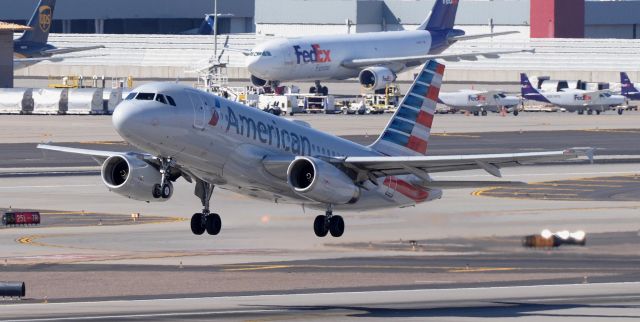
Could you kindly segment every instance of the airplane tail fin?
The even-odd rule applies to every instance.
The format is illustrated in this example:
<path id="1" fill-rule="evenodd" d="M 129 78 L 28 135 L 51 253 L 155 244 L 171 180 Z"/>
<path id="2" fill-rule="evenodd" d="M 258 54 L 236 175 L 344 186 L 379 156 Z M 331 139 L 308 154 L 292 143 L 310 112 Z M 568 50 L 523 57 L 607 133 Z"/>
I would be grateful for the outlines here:
<path id="1" fill-rule="evenodd" d="M 40 1 L 27 25 L 32 29 L 25 32 L 19 39 L 20 41 L 24 41 L 42 44 L 46 44 L 48 40 L 49 32 L 52 27 L 54 10 L 56 1 L 54 0 L 40 0 Z"/>
<path id="2" fill-rule="evenodd" d="M 429 31 L 446 30 L 453 29 L 456 17 L 458 5 L 459 0 L 436 0 L 431 12 L 427 18 L 418 28 L 418 30 L 425 30 Z"/>
<path id="3" fill-rule="evenodd" d="M 620 73 L 621 79 L 621 94 L 623 95 L 627 95 L 630 93 L 637 93 L 638 91 L 633 84 L 625 71 Z"/>
<path id="4" fill-rule="evenodd" d="M 521 87 L 521 94 L 524 98 L 526 95 L 530 95 L 534 94 L 539 95 L 539 91 L 535 88 L 534 88 L 529 79 L 526 73 L 521 73 L 520 75 L 521 81 L 520 79 Z"/>
<path id="5" fill-rule="evenodd" d="M 214 15 L 207 14 L 197 32 L 198 35 L 209 35 L 213 34 L 214 28 L 215 19 Z"/>
<path id="6" fill-rule="evenodd" d="M 426 155 L 430 133 L 437 103 L 445 66 L 433 60 L 428 60 L 422 70 L 401 102 L 398 108 L 381 135 L 370 147 L 379 152 L 391 156 L 415 156 Z"/>

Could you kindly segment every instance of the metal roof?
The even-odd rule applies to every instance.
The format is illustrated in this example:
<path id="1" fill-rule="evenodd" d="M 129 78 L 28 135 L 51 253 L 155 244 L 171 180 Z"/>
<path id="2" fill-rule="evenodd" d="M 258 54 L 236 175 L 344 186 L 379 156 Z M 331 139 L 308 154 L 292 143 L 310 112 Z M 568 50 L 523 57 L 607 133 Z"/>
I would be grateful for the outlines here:
<path id="1" fill-rule="evenodd" d="M 0 31 L 25 31 L 31 29 L 30 27 L 17 24 L 0 21 Z"/>

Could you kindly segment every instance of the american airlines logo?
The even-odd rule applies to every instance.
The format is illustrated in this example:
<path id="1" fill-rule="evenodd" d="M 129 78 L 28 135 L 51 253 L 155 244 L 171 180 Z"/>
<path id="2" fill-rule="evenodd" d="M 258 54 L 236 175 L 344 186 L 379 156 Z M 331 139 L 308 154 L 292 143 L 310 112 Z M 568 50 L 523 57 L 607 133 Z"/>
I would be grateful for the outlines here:
<path id="1" fill-rule="evenodd" d="M 300 46 L 293 46 L 297 59 L 297 64 L 308 63 L 322 63 L 331 62 L 331 50 L 323 50 L 319 44 L 311 44 L 311 50 L 302 50 Z"/>

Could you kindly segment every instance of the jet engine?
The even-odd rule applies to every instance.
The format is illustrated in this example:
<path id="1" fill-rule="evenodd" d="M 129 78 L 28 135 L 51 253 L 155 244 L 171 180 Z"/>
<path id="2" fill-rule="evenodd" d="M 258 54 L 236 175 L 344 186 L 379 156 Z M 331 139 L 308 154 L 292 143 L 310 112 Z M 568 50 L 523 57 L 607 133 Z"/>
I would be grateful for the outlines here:
<path id="1" fill-rule="evenodd" d="M 288 183 L 293 188 L 295 192 L 302 196 L 314 201 L 334 205 L 355 203 L 360 196 L 360 188 L 356 186 L 352 179 L 339 169 L 326 161 L 310 157 L 297 157 L 289 166 L 287 172 Z"/>
<path id="2" fill-rule="evenodd" d="M 257 77 L 253 75 L 251 75 L 250 80 L 253 86 L 258 87 L 264 87 L 267 83 L 267 81 L 263 79 Z"/>
<path id="3" fill-rule="evenodd" d="M 367 90 L 373 91 L 386 88 L 385 87 L 396 80 L 396 76 L 394 72 L 389 69 L 385 67 L 371 67 L 361 71 L 358 78 L 361 85 Z"/>
<path id="4" fill-rule="evenodd" d="M 101 176 L 104 183 L 111 191 L 131 199 L 150 202 L 153 201 L 165 201 L 169 198 L 154 198 L 153 193 L 154 185 L 161 183 L 161 173 L 154 167 L 146 162 L 135 157 L 122 155 L 123 156 L 111 156 L 102 164 Z"/>

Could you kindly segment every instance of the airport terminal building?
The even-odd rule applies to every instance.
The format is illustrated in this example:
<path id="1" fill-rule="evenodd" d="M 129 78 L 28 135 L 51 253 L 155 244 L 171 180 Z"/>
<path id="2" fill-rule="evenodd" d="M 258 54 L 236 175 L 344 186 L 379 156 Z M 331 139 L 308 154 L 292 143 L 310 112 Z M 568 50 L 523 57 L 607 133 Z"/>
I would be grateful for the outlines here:
<path id="1" fill-rule="evenodd" d="M 305 1 L 293 0 L 218 0 L 218 11 L 222 16 L 219 21 L 219 33 L 251 33 L 279 35 L 322 34 L 393 30 L 418 25 L 426 18 L 435 0 L 312 0 Z M 205 14 L 214 13 L 214 0 L 135 0 L 92 1 L 89 6 L 86 0 L 59 0 L 52 28 L 53 33 L 145 34 L 177 34 L 195 30 L 202 22 Z M 460 0 L 461 4 L 457 22 L 461 26 L 484 28 L 506 26 L 522 31 L 522 36 L 528 36 L 531 23 L 531 9 L 552 8 L 554 1 L 565 5 L 567 11 L 565 19 L 576 20 L 584 12 L 584 36 L 588 38 L 640 38 L 639 28 L 640 16 L 634 13 L 640 12 L 640 0 L 614 1 L 588 0 L 582 5 L 583 0 L 537 0 L 533 3 L 528 0 Z M 30 16 L 38 0 L 0 0 L 0 20 L 21 23 Z"/>

